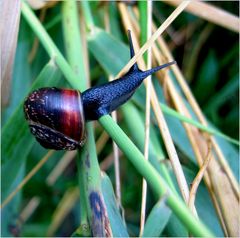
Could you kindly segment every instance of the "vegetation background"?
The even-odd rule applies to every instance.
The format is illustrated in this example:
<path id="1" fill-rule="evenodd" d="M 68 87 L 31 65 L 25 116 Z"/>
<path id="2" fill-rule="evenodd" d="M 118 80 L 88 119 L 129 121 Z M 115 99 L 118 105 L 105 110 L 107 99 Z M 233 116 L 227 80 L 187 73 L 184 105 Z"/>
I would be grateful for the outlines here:
<path id="1" fill-rule="evenodd" d="M 45 86 L 72 87 L 83 90 L 89 85 L 99 85 L 116 76 L 129 60 L 127 29 L 131 29 L 134 40 L 134 48 L 138 51 L 136 38 L 141 46 L 147 41 L 147 31 L 149 27 L 146 2 L 127 1 L 123 2 L 49 2 L 33 1 L 25 2 L 20 15 L 20 2 L 14 1 L 7 6 L 3 4 L 2 20 L 4 24 L 3 44 L 9 51 L 2 49 L 2 60 L 11 58 L 2 69 L 2 104 L 1 123 L 2 127 L 1 174 L 1 187 L 2 199 L 1 218 L 2 236 L 85 236 L 89 235 L 138 236 L 139 232 L 144 236 L 187 236 L 190 230 L 192 234 L 200 234 L 193 224 L 201 231 L 206 232 L 195 220 L 192 225 L 179 223 L 189 211 L 177 207 L 175 202 L 170 203 L 166 194 L 159 201 L 159 195 L 165 189 L 159 188 L 159 193 L 153 188 L 148 187 L 147 194 L 142 194 L 142 178 L 153 181 L 159 181 L 152 174 L 144 176 L 144 168 L 149 171 L 145 163 L 151 163 L 159 175 L 164 178 L 170 188 L 181 196 L 185 177 L 189 190 L 200 168 L 205 175 L 196 193 L 196 200 L 190 208 L 207 227 L 215 236 L 239 236 L 238 216 L 239 198 L 239 45 L 239 2 L 218 1 L 208 2 L 193 8 L 197 14 L 192 14 L 188 7 L 182 11 L 158 39 L 153 52 L 153 66 L 170 61 L 172 55 L 178 66 L 154 75 L 152 81 L 157 97 L 157 104 L 161 106 L 172 140 L 166 137 L 161 129 L 164 124 L 163 118 L 156 118 L 157 105 L 152 107 L 150 117 L 150 138 L 144 142 L 145 135 L 146 91 L 143 84 L 130 101 L 117 111 L 117 123 L 139 149 L 144 154 L 144 146 L 149 145 L 149 162 L 134 162 L 125 155 L 125 151 L 134 151 L 133 147 L 125 141 L 124 149 L 115 150 L 109 135 L 114 137 L 113 132 L 104 121 L 89 123 L 87 127 L 89 136 L 86 148 L 78 152 L 49 152 L 38 144 L 30 133 L 23 114 L 22 102 L 32 89 Z M 179 1 L 153 1 L 152 6 L 152 24 L 158 28 L 179 5 Z M 97 228 L 93 226 L 98 218 L 94 216 L 87 199 L 92 189 L 98 191 L 106 209 L 101 210 L 101 217 Z M 200 124 L 204 124 L 196 111 L 198 107 L 192 103 L 190 94 L 185 94 L 179 81 L 179 76 L 187 83 L 208 123 L 204 128 Z M 181 164 L 180 168 L 173 169 L 169 145 L 174 145 Z M 140 228 L 141 216 L 141 201 L 146 197 L 146 222 L 145 227 Z M 92 167 L 87 171 L 83 164 L 89 153 Z M 32 6 L 38 20 L 36 24 L 26 4 Z M 207 171 L 204 164 L 209 158 L 211 162 Z M 143 60 L 138 57 L 140 68 L 144 69 Z M 15 190 L 27 175 L 26 183 Z M 52 45 L 44 32 L 45 30 L 53 41 Z M 119 134 L 120 139 L 116 138 L 115 142 L 126 137 Z M 70 64 L 74 72 L 67 71 Z M 58 48 L 64 58 L 59 57 Z M 224 13 L 219 17 L 219 9 Z M 180 175 L 180 183 L 175 179 Z M 120 174 L 118 181 L 115 174 Z M 18 33 L 18 17 L 20 17 Z M 69 65 L 65 65 L 65 58 Z M 191 117 L 190 124 L 187 117 Z M 194 200 L 195 195 L 190 193 Z"/>

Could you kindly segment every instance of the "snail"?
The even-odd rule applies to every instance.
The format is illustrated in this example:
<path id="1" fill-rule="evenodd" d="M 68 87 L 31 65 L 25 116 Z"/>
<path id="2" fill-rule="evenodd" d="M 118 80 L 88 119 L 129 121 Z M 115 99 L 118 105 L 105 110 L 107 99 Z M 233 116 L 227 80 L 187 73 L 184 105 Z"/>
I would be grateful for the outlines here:
<path id="1" fill-rule="evenodd" d="M 102 116 L 110 113 L 129 100 L 145 78 L 157 71 L 175 63 L 174 61 L 142 72 L 138 67 L 137 63 L 134 64 L 126 74 L 122 77 L 113 81 L 97 86 L 90 88 L 82 93 L 76 90 L 68 89 L 61 89 L 53 87 L 41 88 L 34 91 L 27 97 L 24 103 L 24 109 L 25 117 L 28 121 L 31 133 L 35 136 L 38 142 L 44 147 L 48 149 L 63 150 L 74 150 L 80 148 L 85 143 L 85 122 L 87 121 L 96 120 Z M 131 59 L 134 55 L 134 51 L 130 31 L 128 31 Z"/>

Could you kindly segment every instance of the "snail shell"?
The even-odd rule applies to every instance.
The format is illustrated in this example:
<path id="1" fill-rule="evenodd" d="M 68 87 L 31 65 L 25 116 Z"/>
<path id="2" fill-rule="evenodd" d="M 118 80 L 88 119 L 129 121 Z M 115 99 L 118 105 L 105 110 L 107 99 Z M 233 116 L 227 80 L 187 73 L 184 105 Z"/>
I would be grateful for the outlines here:
<path id="1" fill-rule="evenodd" d="M 32 92 L 25 101 L 24 106 L 25 117 L 28 120 L 31 132 L 36 138 L 39 143 L 46 148 L 58 150 L 74 150 L 82 146 L 85 140 L 85 120 L 83 110 L 83 106 L 80 92 L 76 90 L 64 89 L 53 88 L 42 88 Z"/>

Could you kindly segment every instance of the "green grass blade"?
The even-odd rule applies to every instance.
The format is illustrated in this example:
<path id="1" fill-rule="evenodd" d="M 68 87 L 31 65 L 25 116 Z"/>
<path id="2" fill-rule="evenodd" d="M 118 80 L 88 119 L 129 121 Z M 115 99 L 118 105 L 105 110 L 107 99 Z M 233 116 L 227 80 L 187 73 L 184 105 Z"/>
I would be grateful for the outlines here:
<path id="1" fill-rule="evenodd" d="M 211 114 L 211 112 L 212 110 L 217 111 L 216 109 L 218 109 L 221 105 L 225 103 L 227 99 L 231 98 L 238 89 L 239 87 L 239 75 L 237 75 L 231 79 L 225 86 L 211 97 L 208 102 L 204 109 L 205 112 L 206 110 L 206 113 Z"/>
<path id="2" fill-rule="evenodd" d="M 192 119 L 186 117 L 182 115 L 176 111 L 170 108 L 164 104 L 161 103 L 160 105 L 164 113 L 165 113 L 179 119 L 180 121 L 189 123 L 189 124 L 193 125 L 198 128 L 202 130 L 203 131 L 207 132 L 210 134 L 215 135 L 221 137 L 226 140 L 236 145 L 240 145 L 240 142 L 232 138 L 217 130 L 208 126 L 204 126 L 204 125 Z"/>
<path id="3" fill-rule="evenodd" d="M 109 223 L 105 223 L 107 218 L 107 212 L 104 212 L 105 209 L 104 200 L 100 199 L 102 198 L 100 171 L 96 151 L 93 127 L 91 123 L 87 123 L 86 128 L 87 137 L 84 148 L 80 151 L 80 160 L 78 160 L 78 168 L 79 186 L 81 197 L 80 205 L 81 209 L 80 226 L 88 226 L 89 228 L 88 221 L 91 226 L 91 231 L 94 236 L 105 236 Z M 84 54 L 82 49 L 78 14 L 77 3 L 73 1 L 68 1 L 63 3 L 63 18 L 64 38 L 66 47 L 67 57 L 71 67 L 79 78 L 81 78 L 81 89 L 86 89 L 87 82 L 87 78 L 84 66 Z M 96 209 L 94 206 L 97 201 L 92 204 L 92 196 L 100 202 L 102 203 L 100 207 L 102 209 L 97 216 L 96 214 Z M 87 2 L 81 2 L 85 7 L 89 7 Z"/>
<path id="4" fill-rule="evenodd" d="M 74 74 L 71 68 L 67 62 L 46 31 L 33 12 L 29 7 L 25 1 L 22 1 L 22 6 L 21 10 L 22 14 L 28 23 L 34 31 L 43 45 L 49 55 L 59 67 L 61 70 L 63 74 L 72 86 L 77 89 L 81 89 L 81 84 L 79 79 L 76 74 Z"/>
<path id="5" fill-rule="evenodd" d="M 129 102 L 122 106 L 122 110 L 124 117 L 124 119 L 126 122 L 132 137 L 133 137 L 134 141 L 143 152 L 144 146 L 144 133 L 145 129 L 144 126 L 144 122 L 141 118 L 137 110 L 134 105 L 130 102 Z M 166 156 L 163 151 L 159 144 L 154 144 L 153 146 L 152 137 L 156 131 L 152 130 L 151 133 L 150 143 L 149 148 L 149 160 L 156 169 L 165 179 L 169 185 L 174 191 L 175 189 L 173 183 L 171 179 L 164 163 L 161 163 L 162 160 L 166 158 Z M 133 117 L 134 119 L 134 123 L 132 123 Z"/>
<path id="6" fill-rule="evenodd" d="M 148 161 L 146 161 L 141 153 L 132 142 L 121 129 L 113 120 L 109 115 L 107 115 L 100 118 L 99 121 L 101 124 L 123 152 L 142 176 L 144 177 L 152 188 L 155 193 L 160 197 L 167 196 L 166 200 L 168 205 L 181 221 L 189 230 L 193 235 L 198 236 L 213 236 L 211 232 L 198 220 L 194 217 L 181 199 L 170 189 L 165 181 L 157 172 Z"/>

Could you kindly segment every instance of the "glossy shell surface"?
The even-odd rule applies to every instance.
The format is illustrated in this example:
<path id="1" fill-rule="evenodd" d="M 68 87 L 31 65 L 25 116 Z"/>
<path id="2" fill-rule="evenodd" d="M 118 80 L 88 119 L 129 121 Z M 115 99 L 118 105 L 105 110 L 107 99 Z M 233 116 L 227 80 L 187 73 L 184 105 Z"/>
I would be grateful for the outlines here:
<path id="1" fill-rule="evenodd" d="M 59 150 L 72 150 L 76 149 L 84 144 L 85 136 L 85 122 L 81 97 L 80 92 L 76 90 L 52 88 L 42 88 L 32 92 L 25 101 L 24 108 L 25 116 L 29 123 L 31 132 L 36 138 L 45 148 Z"/>

